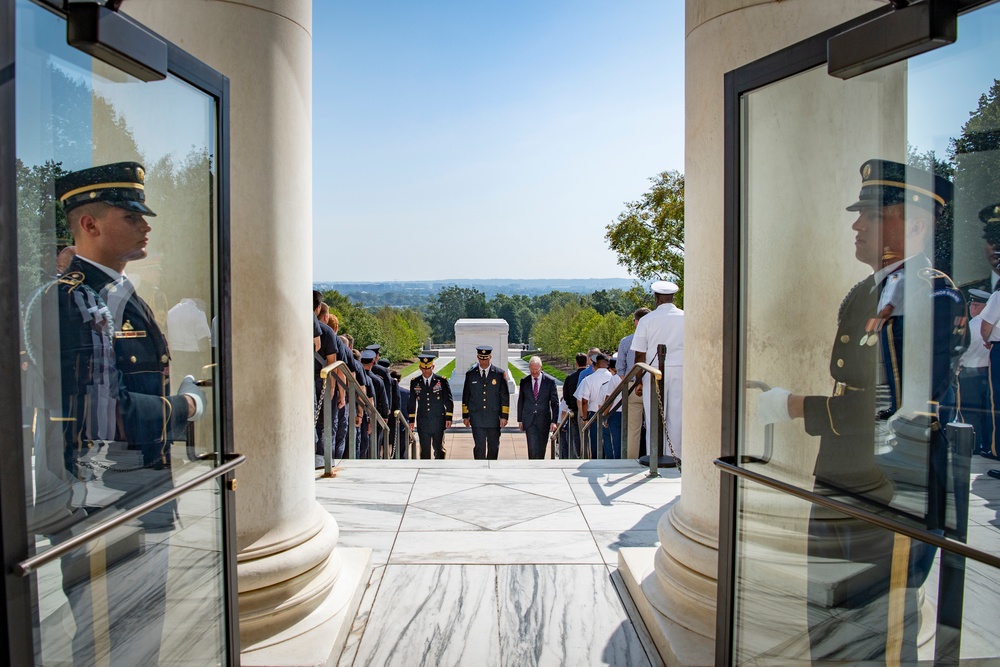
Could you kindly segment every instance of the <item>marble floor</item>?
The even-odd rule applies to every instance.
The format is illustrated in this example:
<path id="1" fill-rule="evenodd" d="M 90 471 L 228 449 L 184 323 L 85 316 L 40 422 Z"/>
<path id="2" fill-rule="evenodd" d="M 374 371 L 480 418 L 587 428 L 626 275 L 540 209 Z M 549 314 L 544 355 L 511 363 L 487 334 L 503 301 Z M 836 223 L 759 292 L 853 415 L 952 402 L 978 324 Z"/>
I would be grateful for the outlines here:
<path id="1" fill-rule="evenodd" d="M 335 479 L 317 478 L 317 498 L 340 523 L 342 546 L 372 547 L 376 566 L 339 665 L 651 665 L 662 664 L 617 574 L 617 550 L 623 546 L 656 546 L 656 521 L 680 493 L 680 478 L 675 470 L 665 470 L 655 479 L 633 461 L 472 461 L 455 459 L 442 461 L 343 462 Z"/>

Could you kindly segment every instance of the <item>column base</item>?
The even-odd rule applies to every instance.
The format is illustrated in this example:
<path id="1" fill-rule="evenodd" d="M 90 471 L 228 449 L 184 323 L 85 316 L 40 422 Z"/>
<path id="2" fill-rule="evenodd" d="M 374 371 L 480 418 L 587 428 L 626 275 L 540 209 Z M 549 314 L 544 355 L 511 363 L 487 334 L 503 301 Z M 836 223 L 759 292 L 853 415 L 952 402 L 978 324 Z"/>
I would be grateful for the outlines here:
<path id="1" fill-rule="evenodd" d="M 698 634 L 673 622 L 656 609 L 643 591 L 643 581 L 649 578 L 655 579 L 654 562 L 658 547 L 620 548 L 618 555 L 618 569 L 635 605 L 641 616 L 663 662 L 670 667 L 709 667 L 715 664 L 715 645 L 713 640 Z"/>
<path id="2" fill-rule="evenodd" d="M 341 568 L 335 584 L 324 601 L 307 616 L 292 626 L 255 644 L 243 647 L 241 654 L 241 664 L 245 667 L 331 667 L 335 665 L 345 644 L 372 572 L 372 550 L 367 548 L 348 548 L 338 547 L 336 551 L 340 558 Z"/>

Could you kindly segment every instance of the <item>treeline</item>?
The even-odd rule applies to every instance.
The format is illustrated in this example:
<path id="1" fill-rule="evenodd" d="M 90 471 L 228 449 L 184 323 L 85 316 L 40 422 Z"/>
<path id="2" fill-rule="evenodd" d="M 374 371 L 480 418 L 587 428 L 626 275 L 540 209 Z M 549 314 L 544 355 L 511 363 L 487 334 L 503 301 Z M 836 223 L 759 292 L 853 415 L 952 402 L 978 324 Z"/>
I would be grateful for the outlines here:
<path id="1" fill-rule="evenodd" d="M 532 341 L 548 353 L 559 356 L 563 347 L 556 344 L 551 332 L 558 331 L 561 340 L 582 339 L 595 334 L 607 340 L 624 326 L 631 327 L 631 315 L 637 308 L 649 305 L 649 297 L 644 289 L 636 286 L 629 290 L 615 289 L 599 290 L 587 295 L 558 291 L 536 296 L 499 294 L 488 300 L 483 292 L 473 288 L 451 286 L 441 290 L 427 306 L 427 320 L 436 342 L 454 341 L 454 321 L 464 318 L 501 318 L 509 323 L 509 340 L 513 343 L 528 343 Z M 566 357 L 571 360 L 577 349 Z M 583 348 L 598 345 L 593 342 Z"/>
<path id="2" fill-rule="evenodd" d="M 412 358 L 419 352 L 431 331 L 421 313 L 411 308 L 394 308 L 386 306 L 373 311 L 343 295 L 336 291 L 331 290 L 323 293 L 324 301 L 329 305 L 331 312 L 337 316 L 339 323 L 339 333 L 353 336 L 355 349 L 362 349 L 376 343 L 382 346 L 381 355 L 393 362 Z"/>
<path id="3" fill-rule="evenodd" d="M 340 332 L 352 334 L 358 349 L 374 343 L 382 345 L 383 355 L 394 361 L 409 359 L 415 356 L 429 337 L 437 344 L 454 343 L 454 322 L 464 318 L 499 318 L 508 321 L 510 343 L 532 343 L 551 357 L 571 362 L 576 353 L 592 347 L 613 351 L 621 338 L 632 331 L 632 315 L 637 308 L 651 305 L 649 296 L 643 288 L 598 290 L 588 295 L 559 291 L 537 296 L 497 294 L 489 300 L 482 291 L 473 288 L 450 286 L 440 290 L 424 310 L 386 306 L 372 308 L 334 290 L 324 292 L 324 299 L 340 322 Z"/>

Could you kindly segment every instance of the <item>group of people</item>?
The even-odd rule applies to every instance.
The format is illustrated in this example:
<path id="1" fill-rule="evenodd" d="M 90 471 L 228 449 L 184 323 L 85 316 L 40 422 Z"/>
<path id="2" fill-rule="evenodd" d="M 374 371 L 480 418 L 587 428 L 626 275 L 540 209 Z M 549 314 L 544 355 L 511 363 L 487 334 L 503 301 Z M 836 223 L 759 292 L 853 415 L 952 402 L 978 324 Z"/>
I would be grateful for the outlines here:
<path id="1" fill-rule="evenodd" d="M 682 454 L 683 359 L 684 342 L 683 311 L 673 303 L 679 287 L 670 281 L 656 281 L 651 285 L 655 309 L 639 308 L 633 314 L 634 333 L 621 338 L 617 351 L 609 355 L 596 347 L 576 356 L 577 369 L 564 380 L 560 419 L 569 413 L 585 422 L 591 421 L 611 394 L 628 378 L 631 386 L 601 412 L 602 430 L 594 420 L 587 433 L 590 446 L 589 456 L 597 458 L 599 444 L 603 458 L 637 458 L 650 450 L 651 425 L 658 419 L 664 426 L 663 452 L 680 461 Z M 569 418 L 560 437 L 560 457 L 575 458 L 585 453 L 577 419 Z M 659 368 L 659 345 L 664 346 L 662 395 L 651 374 L 642 369 L 630 377 L 630 373 L 637 363 Z M 622 411 L 627 411 L 628 432 L 622 433 Z M 599 432 L 604 434 L 598 444 Z"/>
<path id="2" fill-rule="evenodd" d="M 319 291 L 313 290 L 315 414 L 315 447 L 316 467 L 323 467 L 325 457 L 324 431 L 326 419 L 323 392 L 331 392 L 330 438 L 332 458 L 341 458 L 345 455 L 350 427 L 349 420 L 347 374 L 352 375 L 377 414 L 384 420 L 388 428 L 379 428 L 363 405 L 360 393 L 353 427 L 356 431 L 355 457 L 366 458 L 373 454 L 380 458 L 406 458 L 408 449 L 404 430 L 395 416 L 408 398 L 406 390 L 400 386 L 400 373 L 390 369 L 390 361 L 381 357 L 381 344 L 373 343 L 362 350 L 354 349 L 354 338 L 349 334 L 339 335 L 339 320 L 330 310 Z M 339 361 L 345 364 L 324 377 L 321 371 Z M 370 448 L 375 434 L 375 452 Z"/>
<path id="3" fill-rule="evenodd" d="M 519 430 L 525 434 L 529 459 L 543 459 L 560 422 L 564 425 L 559 436 L 559 458 L 578 458 L 584 454 L 578 422 L 566 417 L 569 412 L 591 421 L 637 363 L 647 362 L 655 368 L 659 365 L 658 346 L 665 345 L 662 398 L 648 373 L 642 371 L 630 377 L 631 389 L 602 411 L 603 439 L 601 455 L 605 458 L 638 458 L 648 444 L 649 430 L 643 427 L 654 419 L 663 419 L 670 454 L 681 459 L 682 368 L 683 364 L 683 311 L 673 304 L 679 286 L 667 281 L 656 281 L 652 286 L 656 309 L 640 308 L 634 313 L 635 332 L 621 339 L 617 353 L 609 355 L 596 348 L 576 356 L 577 369 L 564 380 L 561 400 L 555 378 L 542 371 L 542 361 L 537 355 L 529 358 L 529 373 L 519 381 L 516 410 Z M 492 347 L 478 346 L 477 363 L 465 372 L 462 395 L 462 417 L 464 426 L 471 428 L 474 442 L 474 459 L 498 459 L 501 430 L 506 426 L 510 415 L 510 397 L 506 372 L 492 364 Z M 432 448 L 435 458 L 444 458 L 443 434 L 452 425 L 452 391 L 448 380 L 434 373 L 434 355 L 420 355 L 421 374 L 411 381 L 407 417 L 421 440 L 421 458 L 429 458 Z M 589 430 L 590 457 L 599 457 L 596 419 Z M 629 412 L 629 428 L 624 453 L 622 446 L 621 417 L 623 404 Z"/>

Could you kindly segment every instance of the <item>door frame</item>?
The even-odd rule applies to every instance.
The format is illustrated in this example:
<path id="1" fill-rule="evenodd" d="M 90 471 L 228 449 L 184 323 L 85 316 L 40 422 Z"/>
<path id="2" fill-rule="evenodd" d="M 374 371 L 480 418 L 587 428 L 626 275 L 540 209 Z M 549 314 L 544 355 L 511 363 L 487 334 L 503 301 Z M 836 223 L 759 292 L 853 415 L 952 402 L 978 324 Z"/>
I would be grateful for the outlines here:
<path id="1" fill-rule="evenodd" d="M 25 500 L 24 447 L 5 444 L 22 442 L 17 243 L 15 87 L 16 75 L 16 0 L 0 0 L 0 379 L 0 444 L 0 491 L 0 545 L 5 567 L 0 583 L 0 663 L 30 665 L 34 660 L 31 578 L 17 575 L 14 566 L 29 555 Z M 219 386 L 213 388 L 218 398 L 218 466 L 233 456 L 232 362 L 231 349 L 230 197 L 229 78 L 157 34 L 168 46 L 168 74 L 216 99 L 215 191 L 217 220 L 212 252 L 217 287 L 217 303 Z M 240 665 L 240 651 L 237 598 L 236 537 L 236 515 L 232 471 L 210 483 L 219 485 L 222 507 L 223 541 L 222 547 L 225 644 L 229 665 Z M 65 19 L 63 3 L 56 0 L 28 0 Z"/>
<path id="2" fill-rule="evenodd" d="M 831 37 L 894 11 L 887 5 L 810 37 L 724 74 L 724 191 L 723 298 L 722 414 L 720 458 L 715 461 L 720 471 L 719 543 L 715 657 L 716 665 L 728 665 L 733 654 L 734 636 L 737 555 L 738 477 L 723 466 L 738 467 L 738 413 L 744 390 L 740 384 L 744 347 L 740 318 L 744 292 L 745 259 L 743 255 L 742 202 L 745 186 L 742 175 L 742 145 L 748 128 L 744 126 L 742 108 L 744 95 L 827 63 L 827 42 Z M 960 16 L 993 3 L 998 0 L 956 0 Z"/>

